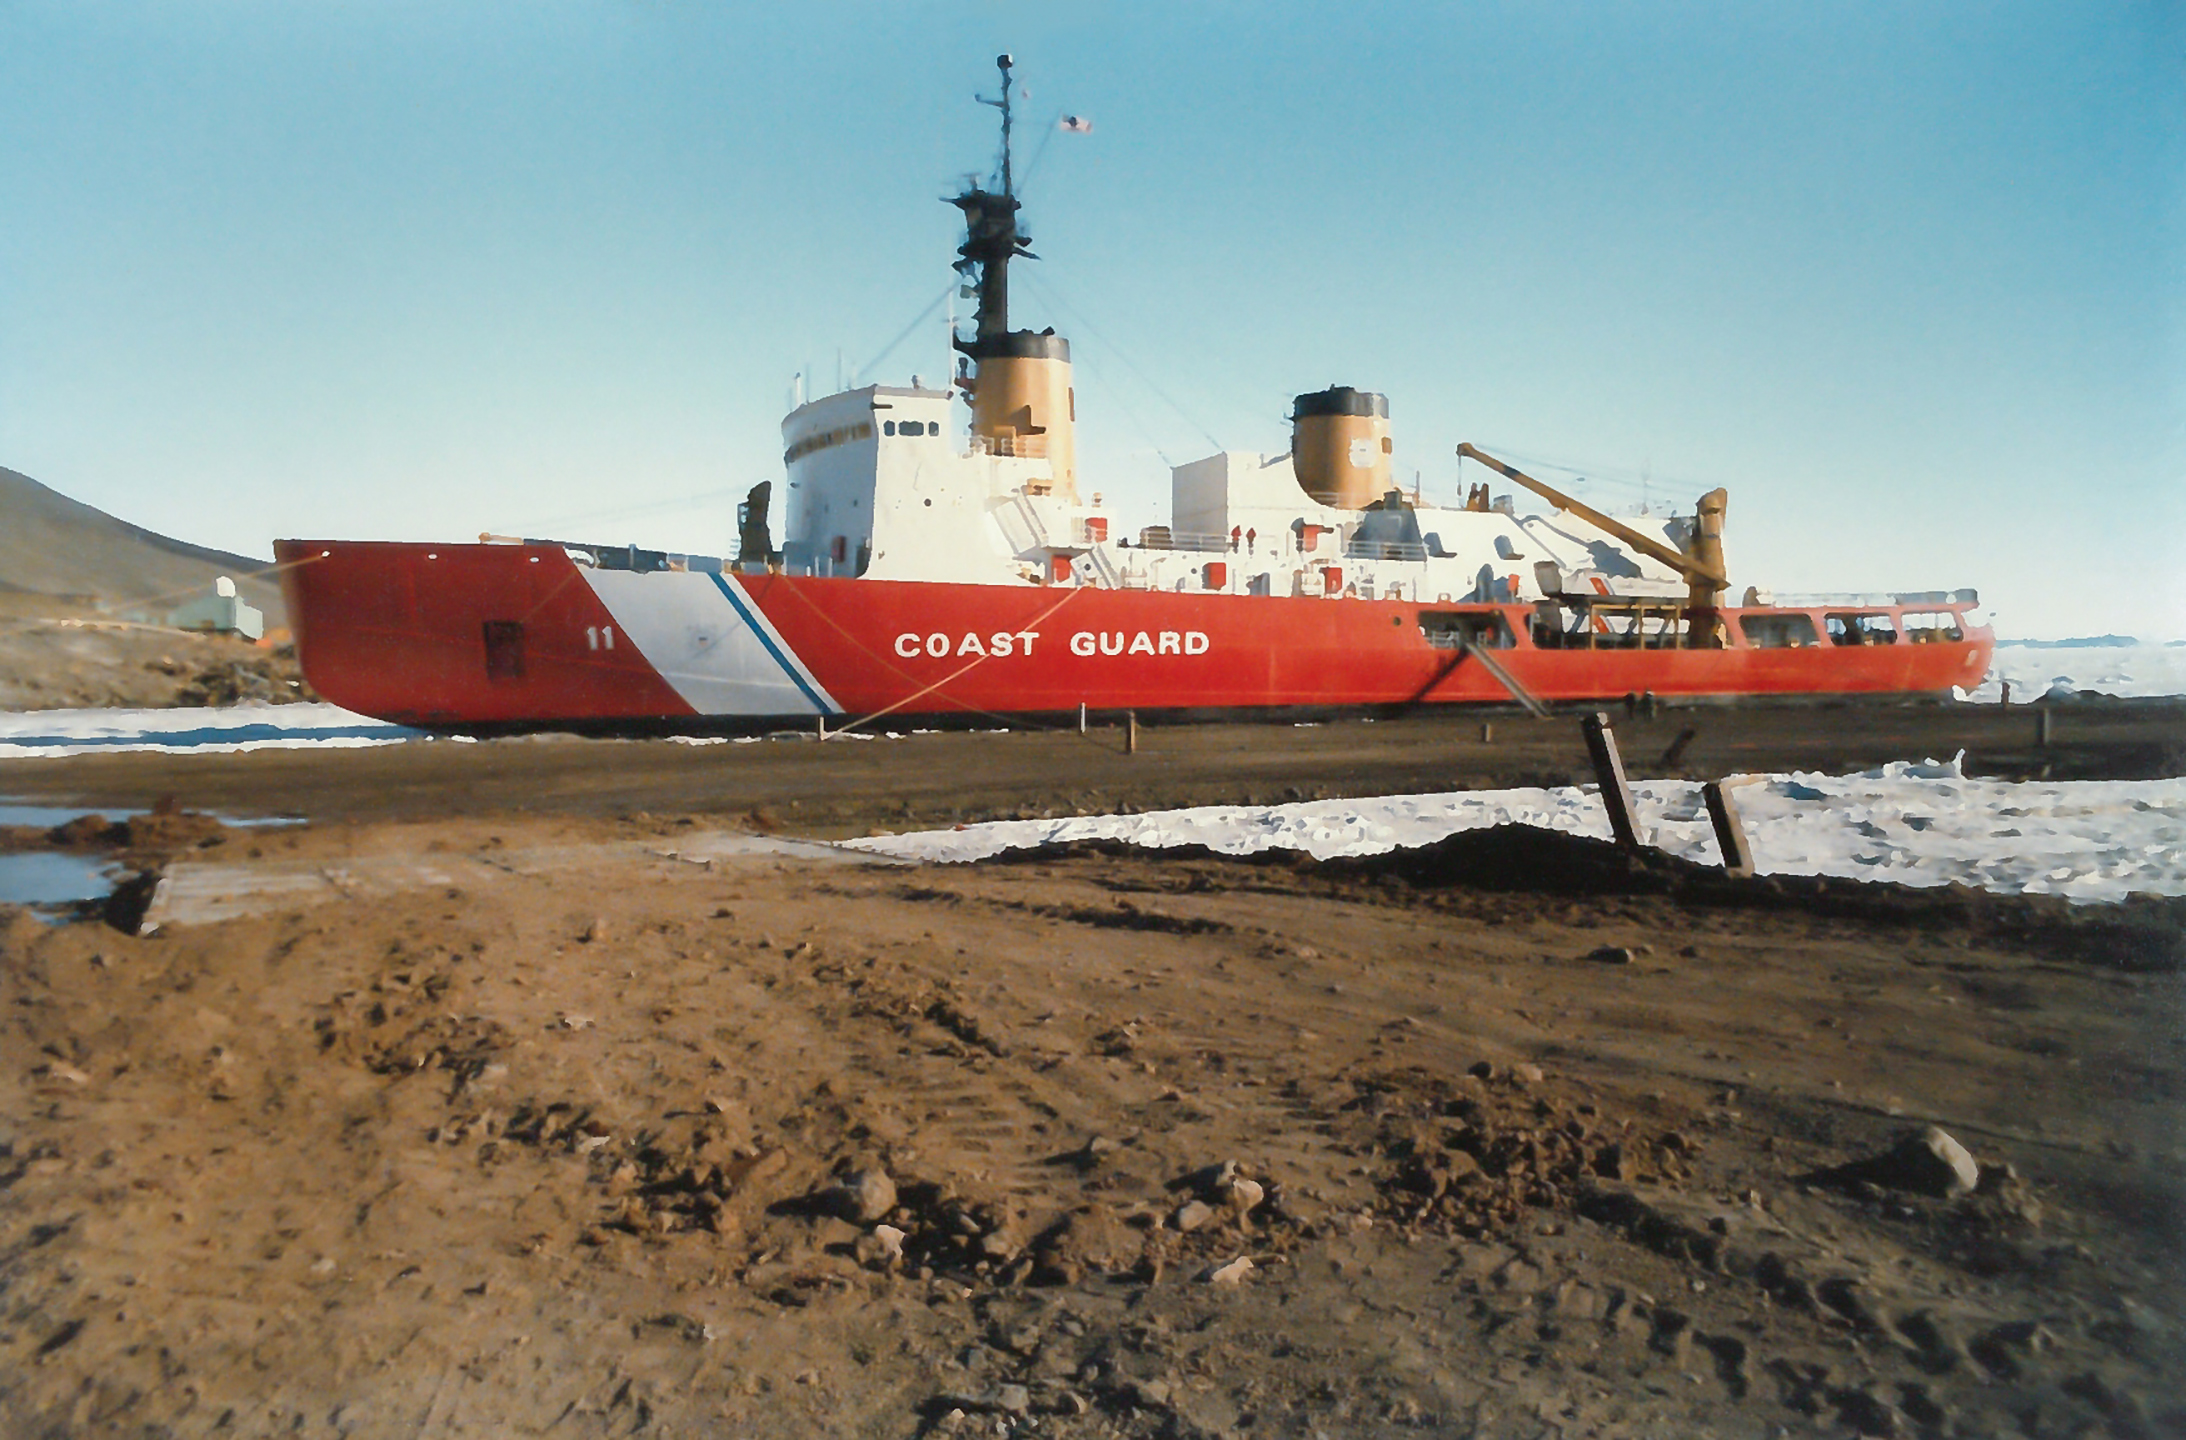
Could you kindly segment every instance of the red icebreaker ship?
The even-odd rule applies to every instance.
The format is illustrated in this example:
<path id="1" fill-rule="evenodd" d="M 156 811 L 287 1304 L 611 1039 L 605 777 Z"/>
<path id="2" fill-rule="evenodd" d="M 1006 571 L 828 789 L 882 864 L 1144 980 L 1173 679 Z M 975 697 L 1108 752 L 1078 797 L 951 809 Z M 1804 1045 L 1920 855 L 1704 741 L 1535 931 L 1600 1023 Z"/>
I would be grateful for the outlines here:
<path id="1" fill-rule="evenodd" d="M 1552 502 L 1548 514 L 1527 514 L 1480 484 L 1461 507 L 1435 507 L 1392 483 L 1389 411 L 1383 396 L 1342 386 L 1295 397 L 1289 451 L 1269 456 L 1223 452 L 1172 470 L 1172 523 L 1121 536 L 1098 494 L 1082 500 L 1075 463 L 1069 342 L 1053 332 L 1008 328 L 1008 264 L 1026 253 L 1009 161 L 1009 61 L 1003 57 L 1001 184 L 955 196 L 967 224 L 957 268 L 977 289 L 976 327 L 949 388 L 865 386 L 801 404 L 782 422 L 787 486 L 780 549 L 771 544 L 772 483 L 753 488 L 734 559 L 542 540 L 441 544 L 290 540 L 275 547 L 306 677 L 326 699 L 365 714 L 431 728 L 711 729 L 909 717 L 1023 716 L 1079 710 L 1163 713 L 1598 701 L 1638 694 L 1691 698 L 1943 693 L 1981 681 L 1994 644 L 1970 590 L 1774 603 L 1755 589 L 1725 606 L 1724 491 L 1704 495 L 1691 516 L 1617 522 L 1467 445 L 1459 453 Z"/>

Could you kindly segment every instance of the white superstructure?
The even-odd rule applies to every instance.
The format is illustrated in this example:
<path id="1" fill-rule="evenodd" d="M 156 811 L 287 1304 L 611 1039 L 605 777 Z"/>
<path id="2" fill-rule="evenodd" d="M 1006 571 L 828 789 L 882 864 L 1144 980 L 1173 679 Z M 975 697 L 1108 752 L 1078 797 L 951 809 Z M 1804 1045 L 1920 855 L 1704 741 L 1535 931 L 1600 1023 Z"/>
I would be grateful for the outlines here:
<path id="1" fill-rule="evenodd" d="M 1688 593 L 1688 579 L 1669 563 L 1687 548 L 1679 534 L 1650 559 L 1651 531 L 1608 540 L 1567 515 L 1522 519 L 1480 485 L 1463 509 L 1429 507 L 1394 484 L 1387 397 L 1341 385 L 1296 396 L 1289 452 L 1273 457 L 1224 452 L 1173 469 L 1171 521 L 1124 534 L 1077 474 L 1070 342 L 1053 331 L 1010 327 L 1008 264 L 1031 255 L 1011 172 L 1011 56 L 998 56 L 1003 137 L 997 190 L 974 181 L 951 201 L 966 217 L 956 270 L 978 302 L 971 336 L 951 335 L 961 368 L 946 388 L 866 386 L 800 404 L 783 422 L 787 484 L 779 555 L 768 552 L 763 524 L 749 524 L 740 563 L 814 576 L 1446 601 L 1527 601 L 1558 594 L 1678 597 Z M 968 401 L 969 421 L 959 430 L 951 400 Z M 758 489 L 746 514 L 761 514 Z"/>
<path id="2" fill-rule="evenodd" d="M 823 397 L 796 408 L 782 423 L 787 480 L 781 564 L 793 574 L 891 579 L 1452 601 L 1535 600 L 1562 591 L 1625 596 L 1677 596 L 1684 585 L 1677 573 L 1566 514 L 1519 516 L 1505 498 L 1475 509 L 1434 506 L 1394 489 L 1362 509 L 1318 502 L 1298 481 L 1292 454 L 1221 452 L 1172 469 L 1171 524 L 1123 532 L 1098 493 L 1076 500 L 1057 487 L 1046 456 L 1009 454 L 983 436 L 966 433 L 952 406 L 953 390 L 875 385 Z M 1684 527 L 1679 521 L 1634 521 L 1681 549 Z"/>

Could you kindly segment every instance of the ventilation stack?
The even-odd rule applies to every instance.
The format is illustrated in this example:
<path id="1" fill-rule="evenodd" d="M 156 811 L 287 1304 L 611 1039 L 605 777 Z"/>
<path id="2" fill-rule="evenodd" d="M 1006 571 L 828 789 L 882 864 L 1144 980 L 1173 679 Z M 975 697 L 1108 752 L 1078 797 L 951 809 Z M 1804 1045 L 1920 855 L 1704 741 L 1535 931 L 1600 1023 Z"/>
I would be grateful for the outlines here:
<path id="1" fill-rule="evenodd" d="M 1392 451 L 1386 396 L 1339 386 L 1294 397 L 1292 456 L 1295 474 L 1302 488 L 1316 502 L 1336 508 L 1358 510 L 1380 501 L 1391 488 Z"/>

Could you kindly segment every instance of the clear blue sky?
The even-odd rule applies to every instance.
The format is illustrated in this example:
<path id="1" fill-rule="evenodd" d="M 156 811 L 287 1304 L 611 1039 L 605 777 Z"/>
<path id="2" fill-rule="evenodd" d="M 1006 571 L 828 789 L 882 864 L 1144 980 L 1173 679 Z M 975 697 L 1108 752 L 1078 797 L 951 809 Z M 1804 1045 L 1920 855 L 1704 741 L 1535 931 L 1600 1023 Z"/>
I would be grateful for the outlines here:
<path id="1" fill-rule="evenodd" d="M 1167 504 L 1167 467 L 1212 449 L 1281 450 L 1290 395 L 1340 382 L 1389 394 L 1402 469 L 1454 494 L 1459 439 L 1581 472 L 1596 504 L 1677 503 L 1727 484 L 1734 577 L 1787 590 L 1979 586 L 2006 635 L 2186 631 L 2186 6 L 2146 4 L 995 4 L 400 3 L 0 1 L 0 462 L 128 519 L 197 541 L 262 554 L 275 536 L 461 539 L 487 529 L 708 551 L 734 549 L 733 497 L 780 472 L 778 423 L 795 373 L 856 375 L 947 286 L 958 215 L 938 198 L 993 160 L 992 55 L 1010 49 L 1026 86 L 1027 223 L 1043 261 L 1023 269 L 1015 318 L 1073 338 L 1085 482 L 1154 522 Z M 947 367 L 938 314 L 875 372 L 892 383 Z M 1045 136 L 1062 110 L 1091 117 L 1093 134 Z"/>

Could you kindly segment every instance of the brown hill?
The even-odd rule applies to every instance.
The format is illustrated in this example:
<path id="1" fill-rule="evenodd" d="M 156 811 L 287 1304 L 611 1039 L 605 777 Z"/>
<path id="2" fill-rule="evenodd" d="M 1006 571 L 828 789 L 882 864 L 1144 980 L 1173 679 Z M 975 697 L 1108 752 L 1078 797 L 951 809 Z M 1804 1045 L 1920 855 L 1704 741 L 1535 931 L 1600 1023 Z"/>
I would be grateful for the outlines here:
<path id="1" fill-rule="evenodd" d="M 287 624 L 277 583 L 243 578 L 268 567 L 273 562 L 186 543 L 129 523 L 67 497 L 18 472 L 0 466 L 0 589 L 89 602 L 109 612 L 140 611 L 155 621 L 186 600 L 206 592 L 219 574 L 235 578 L 242 596 L 263 611 L 269 628 Z"/>

